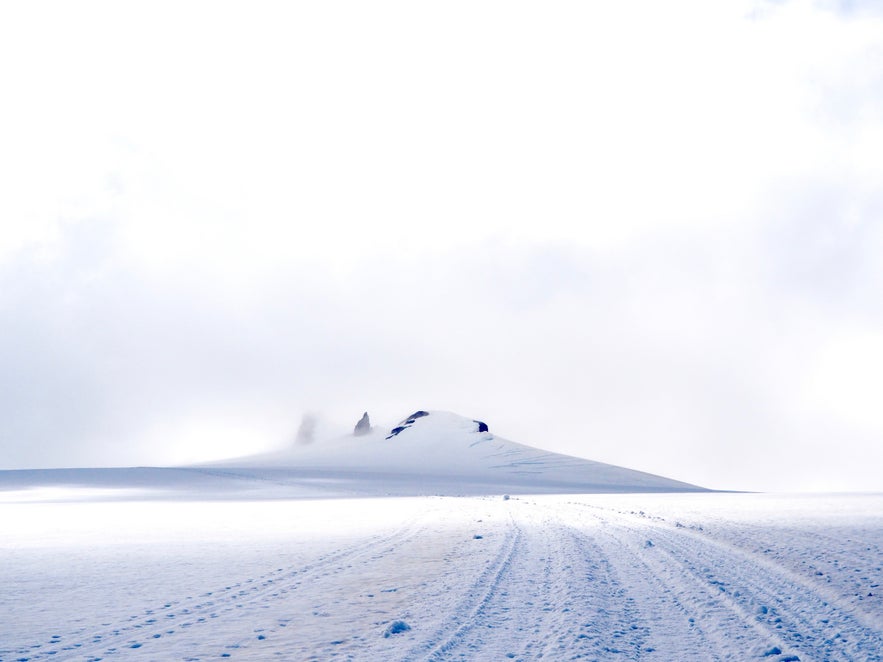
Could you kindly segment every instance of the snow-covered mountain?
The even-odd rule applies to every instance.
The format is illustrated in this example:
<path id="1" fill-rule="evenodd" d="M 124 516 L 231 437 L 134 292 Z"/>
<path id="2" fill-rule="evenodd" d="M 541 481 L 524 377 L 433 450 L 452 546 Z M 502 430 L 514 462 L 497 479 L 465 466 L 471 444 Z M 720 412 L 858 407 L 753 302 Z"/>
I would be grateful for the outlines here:
<path id="1" fill-rule="evenodd" d="M 156 500 L 275 499 L 331 497 L 574 493 L 683 492 L 707 491 L 683 482 L 607 464 L 544 451 L 497 437 L 481 422 L 448 412 L 419 410 L 391 429 L 376 427 L 333 439 L 298 445 L 284 451 L 186 467 L 147 467 L 0 471 L 0 490 L 26 501 L 144 499 Z"/>
<path id="2" fill-rule="evenodd" d="M 278 479 L 286 471 L 294 471 L 318 480 L 323 478 L 369 485 L 386 493 L 407 494 L 455 494 L 502 493 L 694 491 L 705 491 L 700 487 L 639 471 L 542 450 L 497 437 L 483 422 L 448 412 L 420 410 L 390 429 L 374 427 L 370 432 L 294 447 L 284 451 L 217 463 L 213 467 L 231 473 L 272 472 Z"/>

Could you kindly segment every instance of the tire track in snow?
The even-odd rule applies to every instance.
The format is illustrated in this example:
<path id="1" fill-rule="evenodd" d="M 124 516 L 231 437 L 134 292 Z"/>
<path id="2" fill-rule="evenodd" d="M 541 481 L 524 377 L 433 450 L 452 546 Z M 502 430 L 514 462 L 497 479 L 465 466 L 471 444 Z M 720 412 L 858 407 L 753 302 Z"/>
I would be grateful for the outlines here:
<path id="1" fill-rule="evenodd" d="M 547 509 L 560 530 L 565 531 L 571 542 L 563 547 L 575 549 L 566 588 L 574 617 L 563 621 L 555 632 L 561 642 L 570 640 L 570 645 L 555 650 L 553 659 L 564 659 L 565 652 L 572 659 L 588 659 L 668 660 L 680 658 L 684 650 L 701 651 L 702 659 L 723 660 L 715 651 L 714 644 L 695 621 L 695 613 L 677 597 L 666 581 L 644 560 L 644 551 L 625 543 L 606 526 L 599 526 L 600 519 L 593 512 L 589 512 L 590 522 L 586 522 L 584 504 L 570 503 Z"/>
<path id="2" fill-rule="evenodd" d="M 684 534 L 697 535 L 701 539 L 729 550 L 784 576 L 790 581 L 821 597 L 857 619 L 869 630 L 883 631 L 883 604 L 879 601 L 866 601 L 864 592 L 878 588 L 882 576 L 872 574 L 881 570 L 881 547 L 872 540 L 853 540 L 824 533 L 817 530 L 775 525 L 777 537 L 783 537 L 785 542 L 766 538 L 770 527 L 741 523 L 734 528 L 734 523 L 722 519 L 704 526 L 695 523 L 684 526 L 679 521 L 641 511 L 607 508 L 577 502 L 580 507 L 593 509 L 598 512 L 615 512 L 629 520 L 642 523 L 650 522 L 675 529 Z M 858 576 L 843 571 L 843 559 L 852 564 L 861 564 L 854 569 Z M 851 538 L 862 537 L 857 531 L 846 526 L 845 531 Z M 802 541 L 801 545 L 793 546 L 786 543 L 796 540 Z M 820 565 L 824 572 L 817 572 Z"/>
<path id="3" fill-rule="evenodd" d="M 558 587 L 564 594 L 570 610 L 565 618 L 561 618 L 551 624 L 543 651 L 556 659 L 577 659 L 588 656 L 592 659 L 615 656 L 619 659 L 638 660 L 645 649 L 648 631 L 641 618 L 627 585 L 617 571 L 612 555 L 604 551 L 592 537 L 576 528 L 559 526 L 559 540 L 570 562 L 569 574 L 565 586 Z"/>
<path id="4" fill-rule="evenodd" d="M 492 659 L 600 659 L 609 658 L 637 660 L 654 651 L 647 643 L 649 629 L 643 621 L 640 602 L 631 594 L 629 585 L 621 580 L 611 556 L 621 554 L 621 548 L 606 552 L 588 535 L 572 526 L 562 524 L 558 513 L 520 500 L 516 513 L 517 540 L 507 538 L 494 560 L 467 592 L 468 597 L 452 609 L 445 624 L 427 641 L 411 649 L 405 660 Z"/>
<path id="5" fill-rule="evenodd" d="M 715 644 L 690 617 L 696 614 L 678 600 L 673 591 L 630 545 L 594 524 L 589 530 L 565 521 L 561 512 L 520 501 L 517 513 L 517 540 L 509 536 L 492 563 L 467 592 L 468 597 L 452 609 L 445 624 L 427 641 L 413 648 L 404 660 L 497 659 L 583 659 L 662 660 L 675 659 L 685 650 L 698 651 L 708 659 L 726 661 L 733 657 L 717 655 Z M 675 635 L 667 641 L 665 634 L 675 631 Z"/>
<path id="6" fill-rule="evenodd" d="M 654 554 L 645 554 L 645 558 L 656 566 L 660 573 L 669 574 L 675 569 L 680 569 L 685 599 L 700 605 L 703 593 L 708 599 L 703 620 L 708 629 L 715 632 L 721 645 L 740 656 L 751 650 L 756 657 L 797 655 L 803 662 L 812 659 L 806 649 L 823 652 L 821 659 L 854 660 L 866 662 L 883 660 L 883 638 L 879 629 L 866 622 L 866 615 L 838 603 L 812 583 L 763 557 L 711 539 L 707 535 L 666 523 L 651 522 L 626 514 L 613 515 L 608 511 L 595 514 L 637 547 L 641 538 L 652 538 Z M 768 643 L 758 647 L 757 636 Z"/>
<path id="7" fill-rule="evenodd" d="M 420 517 L 415 516 L 389 534 L 373 536 L 369 540 L 322 555 L 313 561 L 302 565 L 278 569 L 255 578 L 249 578 L 200 595 L 195 598 L 168 601 L 162 605 L 130 617 L 119 625 L 87 634 L 85 627 L 63 636 L 55 635 L 48 641 L 1 651 L 0 660 L 11 659 L 24 661 L 84 659 L 93 662 L 112 656 L 140 654 L 147 652 L 138 650 L 154 641 L 217 622 L 217 620 L 271 600 L 284 600 L 287 594 L 297 590 L 303 582 L 335 572 L 341 565 L 373 553 L 378 558 L 416 536 L 426 526 L 424 522 L 417 526 Z M 226 643 L 228 648 L 240 648 L 245 638 Z M 248 638 L 261 637 L 252 626 Z M 215 648 L 224 648 L 225 644 L 219 643 Z"/>
<path id="8" fill-rule="evenodd" d="M 299 575 L 296 581 L 269 594 L 265 593 L 236 605 L 236 609 L 244 613 L 249 620 L 246 634 L 240 637 L 229 639 L 224 643 L 218 643 L 215 648 L 227 651 L 221 657 L 227 657 L 237 650 L 249 658 L 252 654 L 246 650 L 250 643 L 267 640 L 289 626 L 291 619 L 272 618 L 273 625 L 260 628 L 254 628 L 254 616 L 258 610 L 269 609 L 271 602 L 284 601 L 289 594 L 295 593 L 303 589 L 310 595 L 315 595 L 316 591 L 312 587 L 308 588 L 304 584 L 315 584 L 328 578 L 343 573 L 358 575 L 353 569 L 357 565 L 362 567 L 384 559 L 402 548 L 428 528 L 424 523 L 420 528 L 412 527 L 406 531 L 391 535 L 386 539 L 370 546 L 351 551 L 336 558 L 333 563 L 323 563 L 321 567 Z M 328 615 L 314 611 L 313 615 Z"/>
<path id="9" fill-rule="evenodd" d="M 646 648 L 648 631 L 633 597 L 617 572 L 613 558 L 599 546 L 594 538 L 583 531 L 564 522 L 559 511 L 539 506 L 541 518 L 531 526 L 532 537 L 550 562 L 545 564 L 541 598 L 544 604 L 540 610 L 529 610 L 527 616 L 537 616 L 529 638 L 516 658 L 564 660 L 612 658 L 635 660 L 653 649 Z M 523 571 L 529 576 L 532 568 L 526 563 Z"/>
<path id="10" fill-rule="evenodd" d="M 811 659 L 808 647 L 824 660 L 834 659 L 879 662 L 883 660 L 883 633 L 862 623 L 861 612 L 845 609 L 802 581 L 796 580 L 791 572 L 777 567 L 767 560 L 687 532 L 657 529 L 656 538 L 664 542 L 663 551 L 694 574 L 707 592 L 728 601 L 750 622 L 755 623 L 784 645 L 777 646 L 785 652 L 797 654 L 803 660 Z"/>
<path id="11" fill-rule="evenodd" d="M 654 659 L 676 659 L 682 650 L 701 651 L 704 659 L 723 661 L 709 637 L 696 622 L 695 612 L 676 595 L 667 579 L 646 561 L 642 552 L 633 548 L 609 531 L 593 529 L 596 535 L 592 536 L 580 529 L 574 529 L 574 535 L 585 540 L 597 550 L 616 590 L 619 601 L 608 600 L 606 606 L 598 608 L 598 615 L 590 628 L 599 642 L 597 655 L 620 654 L 631 660 Z M 641 637 L 636 637 L 627 648 L 621 643 L 622 637 L 639 629 Z M 611 633 L 615 636 L 607 643 L 602 643 Z"/>
<path id="12" fill-rule="evenodd" d="M 517 659 L 533 659 L 547 657 L 551 659 L 576 659 L 604 649 L 598 645 L 606 634 L 613 634 L 612 629 L 603 628 L 604 632 L 597 641 L 592 628 L 598 621 L 597 613 L 611 614 L 616 611 L 609 604 L 616 582 L 609 572 L 609 564 L 597 548 L 592 548 L 589 541 L 577 535 L 575 531 L 561 524 L 555 517 L 548 517 L 533 531 L 534 539 L 539 541 L 546 561 L 543 571 L 541 610 L 528 611 L 537 617 L 527 640 L 523 645 Z M 529 575 L 532 569 L 528 565 L 523 569 Z"/>
<path id="13" fill-rule="evenodd" d="M 686 620 L 681 626 L 688 631 L 696 629 L 706 643 L 702 651 L 712 659 L 723 661 L 737 658 L 748 650 L 771 651 L 778 645 L 781 650 L 783 642 L 755 625 L 748 614 L 729 601 L 722 599 L 708 584 L 661 549 L 661 544 L 654 539 L 650 540 L 653 546 L 648 548 L 646 535 L 639 535 L 644 542 L 634 538 L 634 532 L 622 527 L 618 532 L 610 531 L 611 536 L 617 538 L 622 546 L 629 549 L 633 555 L 641 554 L 643 562 L 658 583 L 664 586 L 664 591 L 674 596 L 676 603 L 682 607 Z M 619 525 L 609 525 L 612 530 Z"/>
<path id="14" fill-rule="evenodd" d="M 785 539 L 770 541 L 763 529 L 743 527 L 737 534 L 726 537 L 708 530 L 702 531 L 708 540 L 748 555 L 767 567 L 784 574 L 790 579 L 822 597 L 842 610 L 853 615 L 866 627 L 873 630 L 883 631 L 883 603 L 875 593 L 881 582 L 881 564 L 883 557 L 880 546 L 867 541 L 855 542 L 856 533 L 851 531 L 844 532 L 852 538 L 822 533 L 818 531 L 789 527 L 777 527 L 777 533 Z M 796 546 L 787 544 L 795 539 L 801 542 Z"/>
<path id="15" fill-rule="evenodd" d="M 426 659 L 536 659 L 547 656 L 551 659 L 560 659 L 576 651 L 589 651 L 588 640 L 574 634 L 575 625 L 583 616 L 578 612 L 583 605 L 574 593 L 584 554 L 566 530 L 522 501 L 517 507 L 517 527 L 520 538 L 511 553 L 500 585 L 485 593 L 481 608 L 470 614 L 468 623 L 428 653 Z"/>
<path id="16" fill-rule="evenodd" d="M 651 527 L 641 520 L 637 526 L 629 526 L 629 518 L 622 513 L 587 504 L 571 503 L 576 508 L 601 524 L 592 529 L 598 532 L 597 539 L 635 590 L 641 597 L 641 613 L 654 614 L 657 624 L 651 631 L 652 646 L 648 653 L 653 653 L 656 659 L 676 659 L 685 650 L 702 651 L 703 659 L 722 661 L 744 658 L 746 649 L 757 648 L 757 638 L 769 641 L 764 651 L 772 650 L 779 641 L 761 629 L 753 629 L 753 635 L 744 631 L 754 625 L 743 612 L 724 602 L 673 559 L 661 561 L 659 547 L 653 536 L 648 536 Z"/>
<path id="17" fill-rule="evenodd" d="M 462 644 L 465 637 L 476 625 L 499 590 L 509 571 L 514 557 L 518 554 L 523 541 L 523 532 L 514 522 L 510 520 L 506 538 L 493 562 L 484 570 L 470 587 L 465 597 L 447 618 L 440 629 L 430 638 L 414 648 L 406 655 L 405 660 L 445 660 L 453 650 Z"/>

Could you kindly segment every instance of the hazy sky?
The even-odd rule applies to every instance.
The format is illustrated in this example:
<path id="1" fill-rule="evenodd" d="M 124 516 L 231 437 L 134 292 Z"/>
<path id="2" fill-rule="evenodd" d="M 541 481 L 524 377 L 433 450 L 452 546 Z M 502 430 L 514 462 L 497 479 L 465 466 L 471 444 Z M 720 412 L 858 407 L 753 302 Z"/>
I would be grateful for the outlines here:
<path id="1" fill-rule="evenodd" d="M 185 462 L 264 450 L 292 442 L 304 412 L 319 412 L 329 430 L 351 428 L 366 408 L 376 423 L 392 423 L 417 408 L 447 409 L 488 421 L 493 432 L 524 443 L 725 489 L 883 489 L 883 15 L 872 2 L 502 2 L 330 2 L 295 3 L 3 3 L 0 17 L 0 468 Z"/>

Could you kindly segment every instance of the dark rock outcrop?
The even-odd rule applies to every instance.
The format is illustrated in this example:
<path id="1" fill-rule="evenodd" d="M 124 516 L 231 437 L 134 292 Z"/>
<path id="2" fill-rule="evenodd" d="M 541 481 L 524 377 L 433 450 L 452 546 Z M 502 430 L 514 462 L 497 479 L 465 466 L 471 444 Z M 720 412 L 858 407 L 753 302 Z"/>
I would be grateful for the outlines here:
<path id="1" fill-rule="evenodd" d="M 429 416 L 429 412 L 423 411 L 424 410 L 419 410 L 407 417 L 407 418 L 403 423 L 409 424 L 413 424 L 416 419 L 422 417 Z"/>
<path id="2" fill-rule="evenodd" d="M 413 425 L 418 418 L 429 416 L 429 412 L 418 410 L 409 416 L 396 427 L 391 430 L 389 436 L 386 437 L 387 440 L 392 438 Z"/>
<path id="3" fill-rule="evenodd" d="M 399 426 L 394 428 L 390 431 L 390 435 L 385 438 L 389 439 L 398 434 L 406 429 L 411 426 Z"/>
<path id="4" fill-rule="evenodd" d="M 354 431 L 354 435 L 359 436 L 363 435 L 368 434 L 371 430 L 370 420 L 367 412 L 364 412 L 363 416 L 360 419 L 355 426 Z"/>

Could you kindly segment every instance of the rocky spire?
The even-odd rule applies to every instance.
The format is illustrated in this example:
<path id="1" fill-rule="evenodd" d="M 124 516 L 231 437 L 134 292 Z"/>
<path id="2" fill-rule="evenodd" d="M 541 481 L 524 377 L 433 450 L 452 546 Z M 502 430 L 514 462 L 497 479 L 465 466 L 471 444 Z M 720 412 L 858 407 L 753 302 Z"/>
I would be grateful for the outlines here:
<path id="1" fill-rule="evenodd" d="M 371 430 L 370 420 L 367 411 L 366 411 L 358 422 L 355 426 L 354 431 L 354 435 L 358 436 L 368 434 Z"/>

